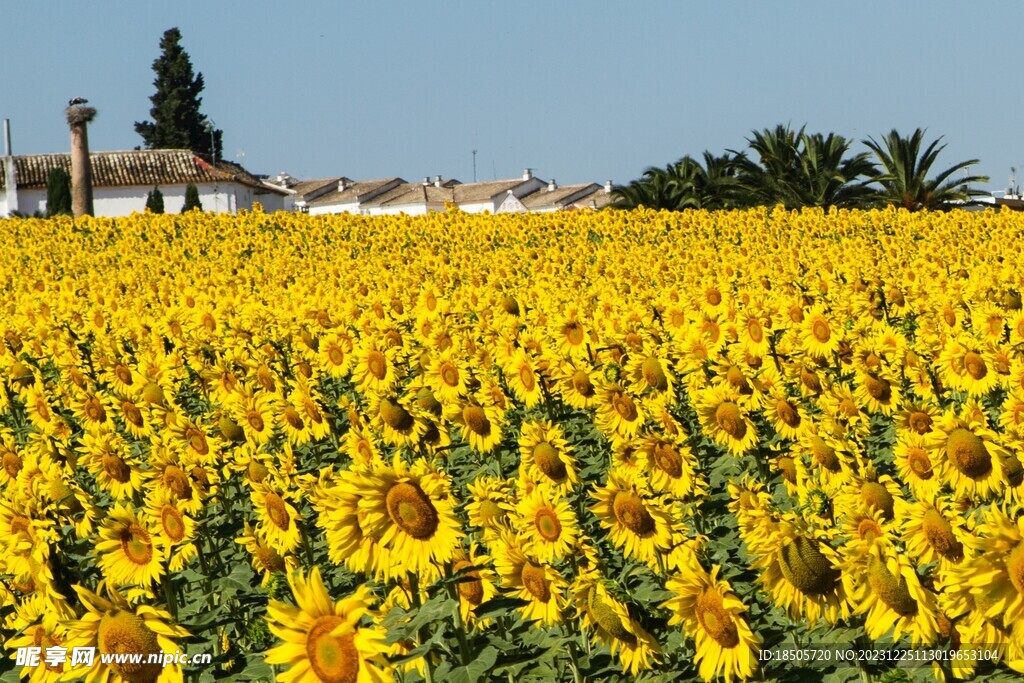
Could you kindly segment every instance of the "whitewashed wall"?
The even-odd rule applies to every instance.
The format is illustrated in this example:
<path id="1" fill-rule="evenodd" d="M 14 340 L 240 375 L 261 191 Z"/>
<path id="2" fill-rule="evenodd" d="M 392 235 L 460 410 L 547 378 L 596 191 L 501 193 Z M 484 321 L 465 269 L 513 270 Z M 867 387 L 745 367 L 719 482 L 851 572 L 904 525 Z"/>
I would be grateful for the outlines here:
<path id="1" fill-rule="evenodd" d="M 322 215 L 348 213 L 357 214 L 361 213 L 359 203 L 357 202 L 350 202 L 348 203 L 330 204 L 310 205 L 308 213 L 311 215 Z"/>
<path id="2" fill-rule="evenodd" d="M 94 215 L 110 217 L 127 216 L 134 212 L 144 212 L 147 194 L 154 188 L 150 186 L 125 186 L 121 187 L 94 187 Z M 224 182 L 216 184 L 206 183 L 197 184 L 203 211 L 236 213 L 241 209 L 251 210 L 254 198 L 254 189 L 234 182 Z M 37 211 L 46 214 L 46 192 L 45 188 L 18 190 L 18 210 L 30 215 Z M 163 196 L 165 213 L 172 214 L 180 213 L 184 205 L 185 185 L 169 185 L 159 187 Z M 267 212 L 285 210 L 282 197 L 269 193 L 257 196 Z"/>

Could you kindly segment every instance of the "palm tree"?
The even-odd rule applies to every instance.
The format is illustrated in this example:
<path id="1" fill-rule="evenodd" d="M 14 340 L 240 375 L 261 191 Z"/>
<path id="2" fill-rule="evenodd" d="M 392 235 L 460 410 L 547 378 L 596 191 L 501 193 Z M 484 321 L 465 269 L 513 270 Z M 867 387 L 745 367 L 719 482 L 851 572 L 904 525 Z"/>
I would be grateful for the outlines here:
<path id="1" fill-rule="evenodd" d="M 736 158 L 730 154 L 716 156 L 706 150 L 703 154 L 703 165 L 688 156 L 678 162 L 687 168 L 688 191 L 692 208 L 713 210 L 737 208 L 743 204 L 739 183 L 736 175 L 737 171 Z"/>
<path id="2" fill-rule="evenodd" d="M 750 205 L 770 205 L 781 204 L 790 209 L 806 206 L 834 206 L 854 208 L 870 205 L 876 193 L 868 186 L 877 174 L 874 164 L 870 160 L 867 152 L 847 157 L 851 142 L 842 136 L 830 133 L 827 137 L 819 133 L 807 134 L 804 126 L 796 132 L 781 123 L 776 128 L 753 132 L 748 142 L 749 148 L 758 155 L 756 162 L 745 154 L 737 154 L 738 179 Z"/>
<path id="3" fill-rule="evenodd" d="M 614 186 L 612 192 L 615 199 L 612 204 L 612 208 L 630 209 L 642 206 L 654 209 L 674 209 L 678 202 L 677 194 L 679 183 L 672 179 L 676 176 L 675 165 L 671 164 L 664 169 L 650 167 L 643 172 L 641 178 L 632 181 L 626 186 Z"/>
<path id="4" fill-rule="evenodd" d="M 733 208 L 739 205 L 734 159 L 729 154 L 717 157 L 709 152 L 703 152 L 703 164 L 688 155 L 663 169 L 652 167 L 647 169 L 640 179 L 634 180 L 626 186 L 616 186 L 613 190 L 616 199 L 612 206 L 618 208 L 634 208 L 640 206 L 678 211 L 690 208 L 711 210 Z"/>
<path id="5" fill-rule="evenodd" d="M 968 167 L 978 163 L 977 159 L 960 162 L 946 169 L 931 179 L 926 179 L 944 145 L 940 146 L 941 136 L 930 144 L 921 152 L 924 131 L 918 127 L 910 137 L 903 137 L 894 129 L 882 139 L 880 143 L 871 138 L 864 141 L 881 164 L 881 173 L 874 179 L 881 188 L 880 197 L 884 202 L 912 210 L 948 208 L 951 203 L 968 200 L 974 196 L 984 195 L 984 191 L 968 188 L 970 183 L 984 183 L 990 181 L 987 176 L 966 175 Z M 951 177 L 959 171 L 964 171 L 964 176 L 958 179 Z"/>

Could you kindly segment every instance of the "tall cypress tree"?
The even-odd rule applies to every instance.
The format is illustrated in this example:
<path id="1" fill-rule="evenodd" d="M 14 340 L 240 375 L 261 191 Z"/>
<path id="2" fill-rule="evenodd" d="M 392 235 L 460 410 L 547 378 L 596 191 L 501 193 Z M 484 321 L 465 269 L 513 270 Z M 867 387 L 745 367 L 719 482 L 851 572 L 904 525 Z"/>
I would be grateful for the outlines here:
<path id="1" fill-rule="evenodd" d="M 189 149 L 199 154 L 210 155 L 212 147 L 216 159 L 222 158 L 222 130 L 214 130 L 211 135 L 208 118 L 199 111 L 203 99 L 199 96 L 204 88 L 202 73 L 193 75 L 193 67 L 189 56 L 180 45 L 181 33 L 177 27 L 166 30 L 160 42 L 161 54 L 153 63 L 156 92 L 150 98 L 152 105 L 150 112 L 153 121 L 135 122 L 135 130 L 143 139 L 147 149 Z"/>
<path id="2" fill-rule="evenodd" d="M 189 182 L 186 187 L 182 212 L 183 213 L 196 209 L 200 211 L 203 210 L 197 186 Z"/>
<path id="3" fill-rule="evenodd" d="M 158 214 L 164 214 L 164 202 L 162 193 L 156 185 L 153 190 L 147 194 L 146 209 L 149 209 L 151 213 Z"/>
<path id="4" fill-rule="evenodd" d="M 46 212 L 47 216 L 66 215 L 72 215 L 71 176 L 64 168 L 53 168 L 49 173 L 47 179 L 47 193 Z"/>

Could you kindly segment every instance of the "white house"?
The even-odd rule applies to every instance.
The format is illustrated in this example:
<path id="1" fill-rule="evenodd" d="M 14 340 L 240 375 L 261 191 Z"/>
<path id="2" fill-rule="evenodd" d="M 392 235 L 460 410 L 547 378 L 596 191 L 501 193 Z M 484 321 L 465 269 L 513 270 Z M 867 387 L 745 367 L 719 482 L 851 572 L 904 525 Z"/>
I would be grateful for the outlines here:
<path id="1" fill-rule="evenodd" d="M 468 213 L 478 213 L 486 211 L 497 213 L 499 208 L 506 200 L 510 194 L 518 200 L 544 187 L 545 183 L 541 179 L 534 177 L 530 169 L 526 169 L 521 179 L 503 180 L 489 182 L 469 183 L 458 185 L 453 188 L 453 203 L 460 209 Z"/>
<path id="2" fill-rule="evenodd" d="M 403 183 L 377 196 L 361 205 L 361 212 L 367 215 L 423 215 L 432 211 L 444 211 L 446 205 L 453 202 L 453 187 L 459 183 L 454 180 L 443 181 L 438 175 L 432 183 L 427 177 L 422 183 Z"/>
<path id="3" fill-rule="evenodd" d="M 521 201 L 526 211 L 541 213 L 566 210 L 576 202 L 601 190 L 601 186 L 594 183 L 560 186 L 552 179 L 546 187 L 524 197 Z"/>
<path id="4" fill-rule="evenodd" d="M 347 213 L 363 214 L 362 205 L 406 182 L 402 179 L 397 177 L 365 181 L 352 181 L 347 178 L 341 177 L 330 191 L 326 192 L 309 202 L 305 208 L 310 215 L 317 215 Z"/>
<path id="5" fill-rule="evenodd" d="M 350 179 L 342 177 L 336 177 L 306 180 L 298 180 L 283 171 L 273 179 L 265 181 L 289 193 L 294 210 L 307 213 L 310 202 L 322 196 L 331 191 L 338 185 L 339 181 L 351 183 Z"/>
<path id="6" fill-rule="evenodd" d="M 594 183 L 564 186 L 535 177 L 530 169 L 526 169 L 522 178 L 474 183 L 462 183 L 455 179 L 425 178 L 422 183 L 410 183 L 395 177 L 364 181 L 354 181 L 346 177 L 299 181 L 282 172 L 270 183 L 290 193 L 295 208 L 315 215 L 347 213 L 365 215 L 422 215 L 432 211 L 444 211 L 449 204 L 469 213 L 543 212 L 587 208 L 602 208 L 609 203 L 611 181 L 604 188 Z"/>
<path id="7" fill-rule="evenodd" d="M 292 209 L 291 196 L 287 191 L 264 182 L 237 164 L 221 161 L 213 165 L 188 150 L 134 150 L 130 151 L 96 152 L 90 154 L 93 181 L 94 213 L 98 216 L 118 217 L 144 211 L 148 193 L 158 186 L 163 196 L 165 213 L 179 213 L 184 205 L 184 195 L 188 184 L 195 184 L 204 211 L 237 213 L 241 209 L 250 210 L 257 201 L 269 212 Z M 46 212 L 46 187 L 48 174 L 55 168 L 62 168 L 71 173 L 70 153 L 8 156 L 0 168 L 0 217 L 8 216 L 14 211 L 29 214 Z M 9 185 L 7 167 L 14 170 L 15 182 Z"/>

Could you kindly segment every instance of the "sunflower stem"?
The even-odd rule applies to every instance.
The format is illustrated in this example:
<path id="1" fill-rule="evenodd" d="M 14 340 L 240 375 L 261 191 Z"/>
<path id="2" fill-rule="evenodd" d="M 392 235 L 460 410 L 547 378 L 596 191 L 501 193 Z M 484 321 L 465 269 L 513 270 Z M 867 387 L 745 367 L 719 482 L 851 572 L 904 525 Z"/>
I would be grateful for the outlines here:
<path id="1" fill-rule="evenodd" d="M 571 639 L 569 643 L 570 667 L 572 671 L 574 683 L 585 683 L 585 678 L 580 671 L 576 645 Z"/>
<path id="2" fill-rule="evenodd" d="M 408 575 L 413 606 L 418 610 L 422 606 L 422 602 L 419 589 L 418 573 L 413 572 Z M 434 683 L 433 674 L 433 668 L 430 657 L 430 651 L 424 654 L 425 664 L 424 670 L 426 683 Z M 429 627 L 425 624 L 419 631 L 420 644 L 423 644 L 429 640 Z"/>
<path id="3" fill-rule="evenodd" d="M 177 621 L 178 610 L 177 603 L 169 566 L 165 566 L 165 570 L 162 581 L 165 596 L 168 606 L 168 610 L 175 621 Z"/>
<path id="4" fill-rule="evenodd" d="M 455 628 L 458 641 L 462 665 L 467 667 L 470 662 L 469 650 L 466 638 L 466 629 L 462 618 L 460 597 L 455 582 L 450 581 L 447 587 L 449 595 L 455 602 L 454 615 Z M 451 571 L 451 566 L 447 564 L 447 573 L 449 578 L 455 578 Z"/>
<path id="5" fill-rule="evenodd" d="M 301 541 L 308 563 L 308 568 L 312 569 L 315 565 L 314 558 L 304 524 L 297 524 L 300 532 Z"/>

